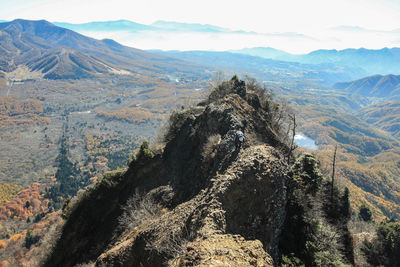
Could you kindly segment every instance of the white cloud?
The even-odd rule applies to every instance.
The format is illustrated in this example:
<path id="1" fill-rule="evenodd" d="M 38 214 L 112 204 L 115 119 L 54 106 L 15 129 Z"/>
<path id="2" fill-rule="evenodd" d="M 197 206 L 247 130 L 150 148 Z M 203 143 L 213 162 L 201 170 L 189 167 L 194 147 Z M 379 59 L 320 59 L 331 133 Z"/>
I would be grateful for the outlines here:
<path id="1" fill-rule="evenodd" d="M 183 50 L 209 50 L 220 51 L 233 50 L 252 47 L 272 47 L 296 54 L 307 53 L 319 49 L 335 49 L 358 48 L 362 47 L 372 49 L 379 49 L 383 47 L 391 47 L 398 44 L 398 34 L 390 32 L 355 32 L 332 30 L 328 30 L 315 36 L 308 36 L 299 34 L 277 33 L 268 34 L 246 33 L 242 34 L 236 33 L 199 33 L 177 32 L 153 32 L 155 31 L 135 32 L 122 31 L 114 32 L 80 32 L 83 34 L 100 39 L 107 38 L 116 40 L 122 44 L 142 49 Z"/>

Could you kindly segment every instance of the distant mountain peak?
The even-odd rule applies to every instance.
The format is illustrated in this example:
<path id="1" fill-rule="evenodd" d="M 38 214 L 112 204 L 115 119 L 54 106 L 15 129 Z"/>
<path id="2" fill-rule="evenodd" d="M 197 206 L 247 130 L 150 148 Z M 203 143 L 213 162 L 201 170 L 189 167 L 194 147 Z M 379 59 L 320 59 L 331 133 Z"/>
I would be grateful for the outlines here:
<path id="1" fill-rule="evenodd" d="M 256 56 L 269 59 L 283 60 L 287 59 L 290 60 L 290 59 L 293 55 L 281 50 L 270 47 L 254 47 L 250 48 L 244 48 L 240 50 L 233 50 L 229 52 L 244 54 L 252 56 Z"/>
<path id="2" fill-rule="evenodd" d="M 53 24 L 49 22 L 46 20 L 31 20 L 19 19 L 15 19 L 15 20 L 8 22 L 4 22 L 3 25 L 4 23 L 3 27 L 6 27 L 11 25 L 20 26 L 21 26 L 23 30 L 27 30 L 30 27 L 58 27 Z"/>
<path id="3" fill-rule="evenodd" d="M 47 40 L 51 42 L 55 39 L 59 38 L 64 34 L 71 32 L 70 30 L 63 28 L 57 26 L 45 20 L 29 20 L 17 19 L 10 22 L 5 22 L 7 23 L 0 24 L 0 29 L 11 32 L 16 31 L 33 35 Z M 81 35 L 77 33 L 73 34 Z"/>
<path id="4" fill-rule="evenodd" d="M 153 23 L 152 26 L 157 27 L 161 29 L 175 31 L 182 31 L 203 32 L 231 32 L 231 30 L 217 26 L 212 25 L 208 24 L 190 23 L 179 22 L 171 21 L 165 21 L 161 20 Z"/>

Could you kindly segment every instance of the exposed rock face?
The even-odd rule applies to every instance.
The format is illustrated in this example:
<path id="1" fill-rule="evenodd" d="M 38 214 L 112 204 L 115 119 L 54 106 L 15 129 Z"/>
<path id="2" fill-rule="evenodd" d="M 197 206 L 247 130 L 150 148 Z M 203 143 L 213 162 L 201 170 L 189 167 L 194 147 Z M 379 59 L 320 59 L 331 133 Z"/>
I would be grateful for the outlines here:
<path id="1" fill-rule="evenodd" d="M 224 173 L 216 175 L 210 179 L 210 186 L 200 191 L 194 198 L 179 205 L 174 209 L 155 219 L 136 233 L 132 240 L 125 243 L 118 249 L 113 248 L 101 255 L 97 263 L 101 266 L 109 266 L 117 261 L 123 266 L 146 264 L 153 266 L 160 263 L 162 255 L 151 257 L 152 251 L 144 244 L 148 240 L 153 240 L 151 246 L 159 247 L 163 254 L 163 247 L 175 246 L 173 244 L 169 244 L 170 240 L 177 239 L 181 240 L 197 238 L 197 244 L 202 242 L 198 240 L 211 238 L 215 240 L 227 233 L 232 234 L 239 234 L 244 238 L 251 240 L 258 239 L 270 253 L 276 253 L 277 240 L 284 218 L 285 192 L 285 176 L 282 172 L 282 163 L 272 147 L 260 145 L 248 148 L 238 154 L 238 158 Z M 214 249 L 223 244 L 222 242 L 215 245 Z M 203 254 L 207 247 L 202 247 Z M 225 247 L 219 249 L 230 249 Z"/>
<path id="2" fill-rule="evenodd" d="M 197 107 L 180 113 L 180 124 L 165 147 L 164 151 L 153 158 L 134 162 L 123 176 L 115 178 L 108 191 L 98 189 L 99 185 L 89 193 L 87 198 L 82 200 L 70 217 L 52 256 L 47 262 L 47 266 L 67 266 L 95 260 L 97 266 L 273 266 L 272 258 L 277 256 L 277 243 L 285 215 L 287 167 L 281 151 L 285 151 L 285 147 L 271 128 L 256 96 L 251 94 L 243 95 L 232 94 L 205 107 Z M 148 193 L 143 197 L 152 199 L 164 207 L 158 216 L 154 216 L 132 229 L 123 229 L 118 238 L 108 233 L 115 232 L 117 222 L 123 211 L 121 207 L 134 192 L 140 190 Z M 240 151 L 235 150 L 234 139 L 236 130 L 243 130 L 246 141 Z M 97 211 L 89 209 L 97 202 L 100 206 Z M 73 247 L 75 254 L 69 252 L 69 247 Z M 96 216 L 99 211 L 104 213 L 102 217 Z M 212 146 L 205 145 L 214 140 Z M 210 136 L 219 136 L 211 140 Z"/>
<path id="3" fill-rule="evenodd" d="M 180 259 L 174 259 L 169 262 L 170 265 L 175 266 L 255 266 L 262 267 L 273 266 L 273 262 L 271 257 L 264 250 L 261 242 L 257 240 L 249 241 L 238 235 L 223 235 L 214 235 L 205 239 L 198 239 L 193 242 L 187 243 L 186 248 L 187 252 L 184 258 Z"/>

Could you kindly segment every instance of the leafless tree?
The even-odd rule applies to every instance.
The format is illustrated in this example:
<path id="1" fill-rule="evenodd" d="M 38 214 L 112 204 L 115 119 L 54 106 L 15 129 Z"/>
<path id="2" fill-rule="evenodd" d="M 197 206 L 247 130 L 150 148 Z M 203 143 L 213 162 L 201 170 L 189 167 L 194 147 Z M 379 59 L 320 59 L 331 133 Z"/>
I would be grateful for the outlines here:
<path id="1" fill-rule="evenodd" d="M 331 201 L 333 200 L 334 184 L 335 175 L 336 159 L 337 149 L 337 145 L 335 145 L 334 153 L 333 157 L 332 168 L 331 187 Z"/>
<path id="2" fill-rule="evenodd" d="M 289 165 L 291 157 L 292 153 L 296 147 L 294 143 L 294 141 L 296 133 L 296 126 L 297 128 L 296 119 L 296 115 L 294 114 L 290 114 L 288 115 L 291 122 L 292 128 L 292 135 L 291 137 L 289 149 L 287 158 L 287 162 Z M 289 124 L 289 128 L 290 130 L 290 126 Z"/>

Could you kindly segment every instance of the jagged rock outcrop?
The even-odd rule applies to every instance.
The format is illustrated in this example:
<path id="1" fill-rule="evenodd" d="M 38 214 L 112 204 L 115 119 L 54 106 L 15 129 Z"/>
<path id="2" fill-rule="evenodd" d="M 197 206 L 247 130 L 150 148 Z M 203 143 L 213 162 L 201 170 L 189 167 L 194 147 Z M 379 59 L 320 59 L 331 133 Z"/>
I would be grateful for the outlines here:
<path id="1" fill-rule="evenodd" d="M 140 155 L 130 165 L 126 172 L 104 180 L 87 191 L 82 198 L 71 210 L 59 240 L 45 266 L 70 266 L 91 261 L 100 266 L 273 266 L 272 258 L 278 257 L 277 244 L 285 216 L 287 168 L 283 155 L 288 150 L 275 132 L 256 94 L 241 91 L 241 95 L 233 93 L 207 105 L 176 112 L 171 119 L 172 124 L 164 149 L 147 156 Z M 133 227 L 122 227 L 118 221 L 124 213 L 124 207 L 135 192 L 142 192 L 143 198 L 157 203 L 159 210 Z M 234 140 L 237 129 L 243 131 L 246 141 L 241 150 L 235 150 Z"/>
<path id="2" fill-rule="evenodd" d="M 201 239 L 187 244 L 186 247 L 187 252 L 184 258 L 174 259 L 169 262 L 170 265 L 175 266 L 257 266 L 273 266 L 272 258 L 266 253 L 260 241 L 256 240 L 249 241 L 238 235 L 224 235 L 216 234 L 218 235 L 213 235 L 206 239 Z"/>

